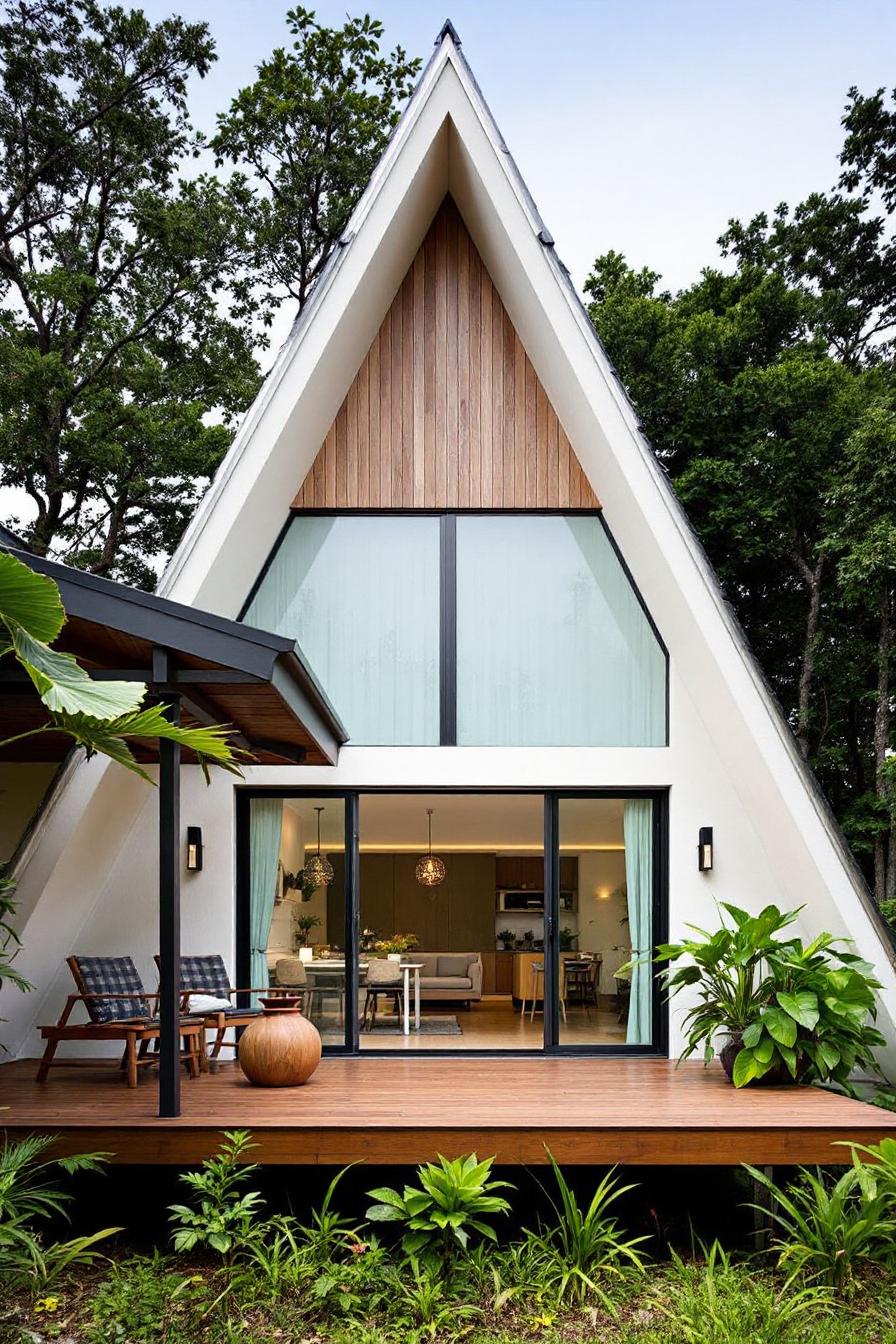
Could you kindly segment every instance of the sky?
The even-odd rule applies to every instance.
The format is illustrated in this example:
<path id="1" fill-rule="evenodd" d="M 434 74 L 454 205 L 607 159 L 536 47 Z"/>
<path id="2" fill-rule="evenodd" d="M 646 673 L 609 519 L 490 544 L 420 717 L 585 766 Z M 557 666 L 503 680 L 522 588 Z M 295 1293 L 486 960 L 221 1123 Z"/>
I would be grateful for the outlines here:
<path id="1" fill-rule="evenodd" d="M 426 59 L 446 15 L 453 20 L 472 68 L 563 258 L 581 286 L 596 255 L 611 248 L 624 252 L 631 262 L 658 270 L 672 288 L 688 284 L 717 253 L 715 241 L 732 215 L 743 218 L 833 185 L 838 174 L 842 110 L 851 84 L 866 92 L 896 85 L 896 3 L 892 0 L 520 0 L 370 0 L 370 11 L 384 22 L 387 42 Z M 159 18 L 175 10 L 188 19 L 208 19 L 220 57 L 205 80 L 194 83 L 191 101 L 196 119 L 205 130 L 273 47 L 289 42 L 283 0 L 143 0 L 146 13 Z M 308 1 L 320 20 L 334 26 L 362 8 L 344 0 Z"/>
<path id="2" fill-rule="evenodd" d="M 672 289 L 687 285 L 718 256 L 716 241 L 730 217 L 744 218 L 835 184 L 842 137 L 840 120 L 848 89 L 854 83 L 864 92 L 896 85 L 896 2 L 884 0 L 370 0 L 370 11 L 384 22 L 387 44 L 427 58 L 446 15 L 453 20 L 470 64 L 563 259 L 581 287 L 596 256 L 610 249 L 622 251 L 634 266 L 650 265 Z M 206 131 L 273 48 L 290 41 L 285 19 L 288 0 L 143 0 L 142 7 L 153 20 L 177 12 L 190 21 L 208 20 L 219 55 L 206 79 L 192 82 L 189 98 L 195 123 Z M 307 0 L 320 21 L 335 26 L 363 8 L 347 0 Z M 289 329 L 291 305 L 277 322 L 264 368 Z M 8 494 L 0 491 L 0 512 Z"/>

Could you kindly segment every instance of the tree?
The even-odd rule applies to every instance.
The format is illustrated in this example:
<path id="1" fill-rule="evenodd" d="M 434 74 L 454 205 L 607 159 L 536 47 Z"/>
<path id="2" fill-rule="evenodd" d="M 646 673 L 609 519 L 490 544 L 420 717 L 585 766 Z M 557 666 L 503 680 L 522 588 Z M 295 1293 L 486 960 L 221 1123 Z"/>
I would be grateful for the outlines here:
<path id="1" fill-rule="evenodd" d="M 187 78 L 206 73 L 215 55 L 206 25 L 171 18 L 153 26 L 142 13 L 86 0 L 4 0 L 0 25 L 0 484 L 25 489 L 38 513 L 26 535 L 38 554 L 53 550 L 75 564 L 151 586 L 155 579 L 150 558 L 170 550 L 229 441 L 231 419 L 245 407 L 258 387 L 249 305 L 223 311 L 222 298 L 249 255 L 241 193 L 206 174 L 183 180 L 181 162 L 199 148 L 186 111 Z"/>
<path id="2" fill-rule="evenodd" d="M 844 592 L 856 609 L 866 608 L 877 626 L 873 743 L 874 789 L 869 804 L 873 811 L 874 888 L 878 902 L 896 900 L 896 762 L 892 750 L 893 714 L 892 665 L 896 631 L 896 412 L 896 388 L 869 403 L 847 441 L 843 468 L 832 497 L 834 524 L 826 547 L 836 557 L 838 577 Z"/>
<path id="3" fill-rule="evenodd" d="M 796 734 L 800 749 L 816 770 L 860 859 L 867 859 L 880 900 L 896 883 L 896 810 L 893 806 L 892 605 L 881 548 L 894 497 L 888 461 L 886 408 L 893 404 L 896 309 L 896 248 L 890 216 L 877 213 L 880 198 L 891 215 L 896 206 L 896 112 L 887 109 L 881 92 L 865 100 L 853 89 L 845 116 L 844 170 L 836 189 L 729 226 L 718 242 L 726 262 L 708 265 L 693 284 L 674 294 L 662 289 L 655 271 L 631 269 L 617 252 L 599 257 L 586 286 L 593 321 L 633 398 L 648 437 L 682 499 Z"/>
<path id="4" fill-rule="evenodd" d="M 241 292 L 245 295 L 262 287 L 267 312 L 274 297 L 287 293 L 303 307 L 387 143 L 420 68 L 419 59 L 408 59 L 400 45 L 387 55 L 382 52 L 383 25 L 367 16 L 348 19 L 339 30 L 318 25 L 314 13 L 300 7 L 287 12 L 287 23 L 294 40 L 290 51 L 279 48 L 259 67 L 256 81 L 239 92 L 227 113 L 219 116 L 217 133 L 211 143 L 220 164 L 231 162 L 238 170 L 237 181 L 246 191 L 245 210 L 253 241 L 251 268 Z"/>

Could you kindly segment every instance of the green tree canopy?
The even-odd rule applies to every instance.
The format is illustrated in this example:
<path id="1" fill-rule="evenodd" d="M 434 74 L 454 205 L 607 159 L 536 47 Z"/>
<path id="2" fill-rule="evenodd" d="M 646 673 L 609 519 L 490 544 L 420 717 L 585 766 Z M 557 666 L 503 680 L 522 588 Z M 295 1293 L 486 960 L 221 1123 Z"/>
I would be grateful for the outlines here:
<path id="1" fill-rule="evenodd" d="M 252 238 L 251 268 L 246 287 L 249 292 L 261 285 L 268 300 L 286 293 L 303 306 L 381 155 L 421 66 L 418 59 L 408 59 L 401 46 L 388 55 L 382 49 L 383 25 L 369 16 L 348 19 L 340 29 L 320 26 L 313 12 L 299 7 L 287 12 L 287 25 L 294 39 L 291 49 L 279 48 L 259 67 L 256 80 L 237 94 L 228 111 L 220 116 L 212 145 L 220 163 L 233 163 L 246 193 L 245 211 Z"/>
<path id="2" fill-rule="evenodd" d="M 880 92 L 868 100 L 852 90 L 845 117 L 844 173 L 835 189 L 728 226 L 719 241 L 722 255 L 677 294 L 662 289 L 656 271 L 630 268 L 618 252 L 599 257 L 585 286 L 593 320 L 635 403 L 647 434 L 687 509 L 807 757 L 813 763 L 860 856 L 867 856 L 880 900 L 896 885 L 896 815 L 890 783 L 892 620 L 892 586 L 887 569 L 894 500 L 890 433 L 896 320 L 896 248 L 891 220 L 896 201 L 892 148 L 896 118 Z"/>

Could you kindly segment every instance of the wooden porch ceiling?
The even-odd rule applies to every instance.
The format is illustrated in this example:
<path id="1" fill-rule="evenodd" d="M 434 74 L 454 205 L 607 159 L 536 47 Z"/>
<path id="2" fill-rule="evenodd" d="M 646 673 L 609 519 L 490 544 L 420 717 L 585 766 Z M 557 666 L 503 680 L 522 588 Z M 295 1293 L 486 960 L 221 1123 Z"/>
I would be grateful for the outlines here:
<path id="1" fill-rule="evenodd" d="M 326 1058 L 309 1084 L 302 1088 L 267 1090 L 250 1087 L 233 1063 L 182 1086 L 183 1115 L 173 1120 L 156 1117 L 157 1090 L 149 1081 L 129 1091 L 108 1067 L 63 1074 L 40 1086 L 33 1081 L 38 1062 L 26 1059 L 0 1066 L 0 1097 L 7 1109 L 1 1123 L 13 1136 L 36 1131 L 59 1135 L 59 1153 L 106 1149 L 118 1163 L 163 1164 L 195 1163 L 212 1152 L 225 1128 L 250 1128 L 258 1145 L 252 1160 L 273 1164 L 411 1163 L 475 1150 L 507 1164 L 546 1162 L 545 1145 L 565 1164 L 697 1165 L 843 1163 L 849 1152 L 837 1143 L 873 1143 L 896 1131 L 891 1117 L 877 1108 L 811 1087 L 732 1089 L 717 1067 L 642 1058 L 400 1058 L 395 1057 Z"/>

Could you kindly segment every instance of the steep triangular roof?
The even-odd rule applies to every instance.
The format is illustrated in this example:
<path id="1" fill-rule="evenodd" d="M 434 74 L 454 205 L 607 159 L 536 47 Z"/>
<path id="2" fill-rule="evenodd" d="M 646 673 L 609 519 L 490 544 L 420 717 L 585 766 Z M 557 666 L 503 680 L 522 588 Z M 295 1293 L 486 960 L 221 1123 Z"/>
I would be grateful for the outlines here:
<path id="1" fill-rule="evenodd" d="M 691 757 L 711 753 L 734 797 L 728 811 L 751 828 L 756 865 L 742 879 L 745 900 L 763 901 L 762 874 L 771 875 L 790 905 L 807 904 L 806 923 L 852 935 L 863 954 L 877 964 L 891 1028 L 896 1018 L 896 980 L 891 949 L 835 822 L 798 751 L 675 495 L 668 484 L 474 79 L 449 22 L 351 220 L 163 577 L 160 593 L 227 615 L 236 615 L 289 515 L 289 505 L 308 472 L 446 193 L 450 193 L 602 509 L 605 519 L 669 648 L 672 721 L 688 725 L 665 749 L 590 751 L 583 765 L 551 762 L 544 784 L 644 781 L 671 786 L 670 882 L 679 911 L 697 879 L 690 849 L 681 853 L 681 835 L 715 819 L 720 872 L 725 864 L 724 806 L 715 796 L 701 795 Z"/>

